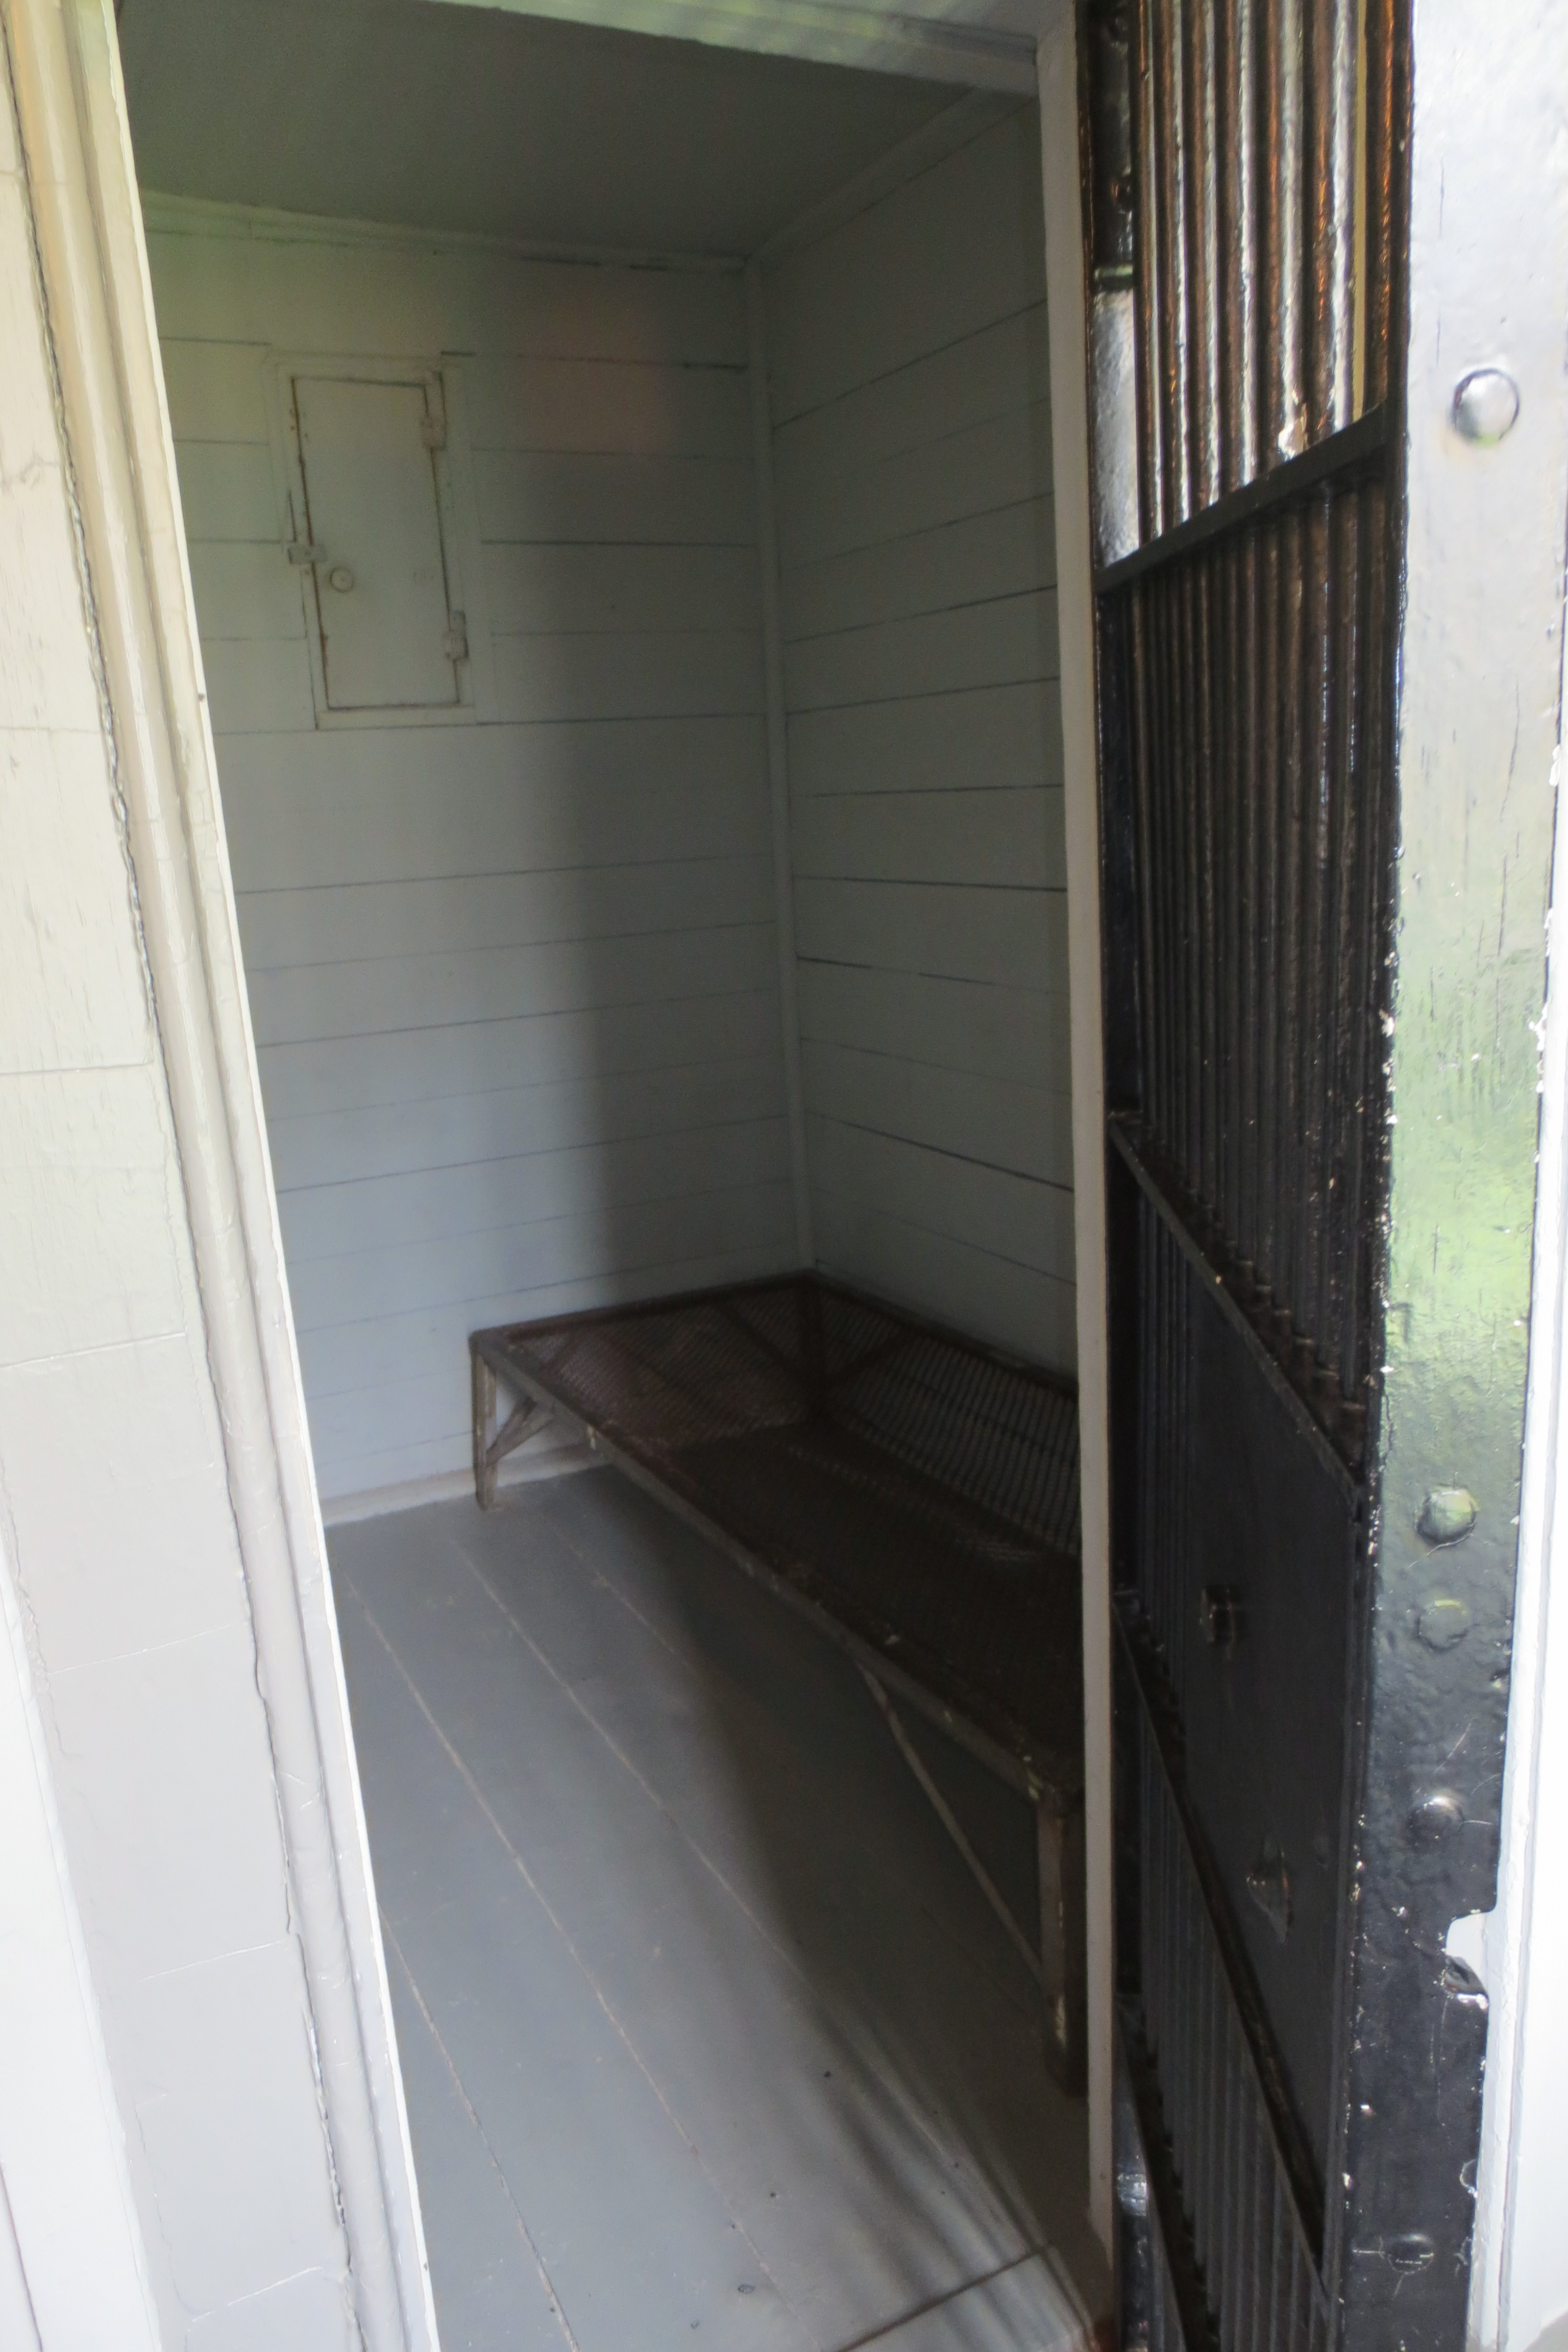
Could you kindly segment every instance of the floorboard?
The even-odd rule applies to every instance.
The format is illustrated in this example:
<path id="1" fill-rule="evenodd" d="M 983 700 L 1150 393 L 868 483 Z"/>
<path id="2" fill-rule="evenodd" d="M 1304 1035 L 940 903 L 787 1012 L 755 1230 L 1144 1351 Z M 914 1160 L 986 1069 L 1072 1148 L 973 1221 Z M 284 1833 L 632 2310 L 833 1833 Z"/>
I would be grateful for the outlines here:
<path id="1" fill-rule="evenodd" d="M 443 2343 L 468 2352 L 656 2352 L 695 2338 L 714 2352 L 1046 2352 L 1076 2343 L 1106 2300 L 1104 2272 L 1086 2223 L 1085 2113 L 1045 2075 L 1034 1987 L 902 1763 L 854 1669 L 816 1633 L 614 1472 L 518 1488 L 488 1517 L 465 1500 L 333 1529 L 330 1545 Z"/>

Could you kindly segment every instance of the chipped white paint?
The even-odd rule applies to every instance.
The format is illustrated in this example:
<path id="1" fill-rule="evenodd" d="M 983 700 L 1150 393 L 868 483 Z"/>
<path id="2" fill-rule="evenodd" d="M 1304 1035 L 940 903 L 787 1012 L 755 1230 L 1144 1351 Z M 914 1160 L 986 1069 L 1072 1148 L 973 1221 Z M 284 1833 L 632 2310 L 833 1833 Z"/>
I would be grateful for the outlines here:
<path id="1" fill-rule="evenodd" d="M 0 346 L 7 355 L 0 433 L 0 1508 L 59 1822 L 162 2338 L 171 2346 L 427 2347 L 435 2337 L 258 1108 L 110 10 L 97 0 L 5 0 L 10 82 L 0 135 Z M 69 2288 L 67 2241 L 39 2242 L 0 2152 L 34 2311 Z M 125 2326 L 43 2334 L 50 2347 L 135 2342 Z M 116 2252 L 104 2232 L 98 2267 L 107 2293 Z"/>

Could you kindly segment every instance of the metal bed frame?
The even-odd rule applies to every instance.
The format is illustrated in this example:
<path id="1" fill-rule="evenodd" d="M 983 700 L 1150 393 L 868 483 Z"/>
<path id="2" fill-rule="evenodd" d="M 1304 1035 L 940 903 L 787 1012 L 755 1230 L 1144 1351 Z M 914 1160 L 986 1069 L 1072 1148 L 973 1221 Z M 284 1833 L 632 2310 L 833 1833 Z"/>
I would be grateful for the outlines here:
<path id="1" fill-rule="evenodd" d="M 1072 1384 L 812 1273 L 474 1332 L 471 1336 L 475 1490 L 481 1508 L 495 1507 L 500 1463 L 551 1417 L 563 1423 L 846 1650 L 860 1669 L 905 1759 L 1043 1990 L 1047 2063 L 1067 2088 L 1082 2089 L 1085 2061 L 1082 1699 L 1077 1406 Z M 1040 1917 L 1023 1927 L 982 1862 L 900 1718 L 900 1707 L 914 1709 L 1017 1790 L 1036 1809 Z M 498 1383 L 516 1400 L 498 1426 Z"/>

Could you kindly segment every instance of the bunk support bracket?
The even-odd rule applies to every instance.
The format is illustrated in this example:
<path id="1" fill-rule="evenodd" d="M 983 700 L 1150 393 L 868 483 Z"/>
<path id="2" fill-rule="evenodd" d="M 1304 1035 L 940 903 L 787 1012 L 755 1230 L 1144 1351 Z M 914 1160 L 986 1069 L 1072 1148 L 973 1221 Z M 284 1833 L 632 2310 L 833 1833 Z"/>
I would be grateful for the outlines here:
<path id="1" fill-rule="evenodd" d="M 495 1508 L 500 1463 L 540 1428 L 547 1412 L 538 1399 L 525 1393 L 519 1396 L 505 1423 L 497 1428 L 497 1373 L 494 1366 L 477 1347 L 471 1349 L 473 1428 L 473 1465 L 477 1504 L 483 1510 Z"/>

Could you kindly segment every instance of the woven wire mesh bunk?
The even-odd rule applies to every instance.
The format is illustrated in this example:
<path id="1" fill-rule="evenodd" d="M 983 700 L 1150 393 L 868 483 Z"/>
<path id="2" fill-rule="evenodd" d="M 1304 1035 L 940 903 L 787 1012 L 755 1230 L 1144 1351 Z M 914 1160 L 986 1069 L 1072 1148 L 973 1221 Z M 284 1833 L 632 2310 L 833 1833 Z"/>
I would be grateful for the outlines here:
<path id="1" fill-rule="evenodd" d="M 850 1652 L 867 1677 L 900 1748 L 1039 1980 L 1047 2000 L 1047 2055 L 1059 2078 L 1078 2088 L 1083 2065 L 1082 1843 L 1082 1697 L 1077 1408 L 1070 1384 L 816 1276 L 800 1275 L 473 1333 L 474 1475 L 480 1507 L 494 1506 L 500 1462 L 551 1415 L 568 1425 Z M 895 1701 L 932 1721 L 1034 1803 L 1038 1828 L 1039 1921 L 1026 1933 L 997 1891 L 896 1709 Z M 497 1427 L 497 1382 L 517 1400 L 510 1417 Z"/>

